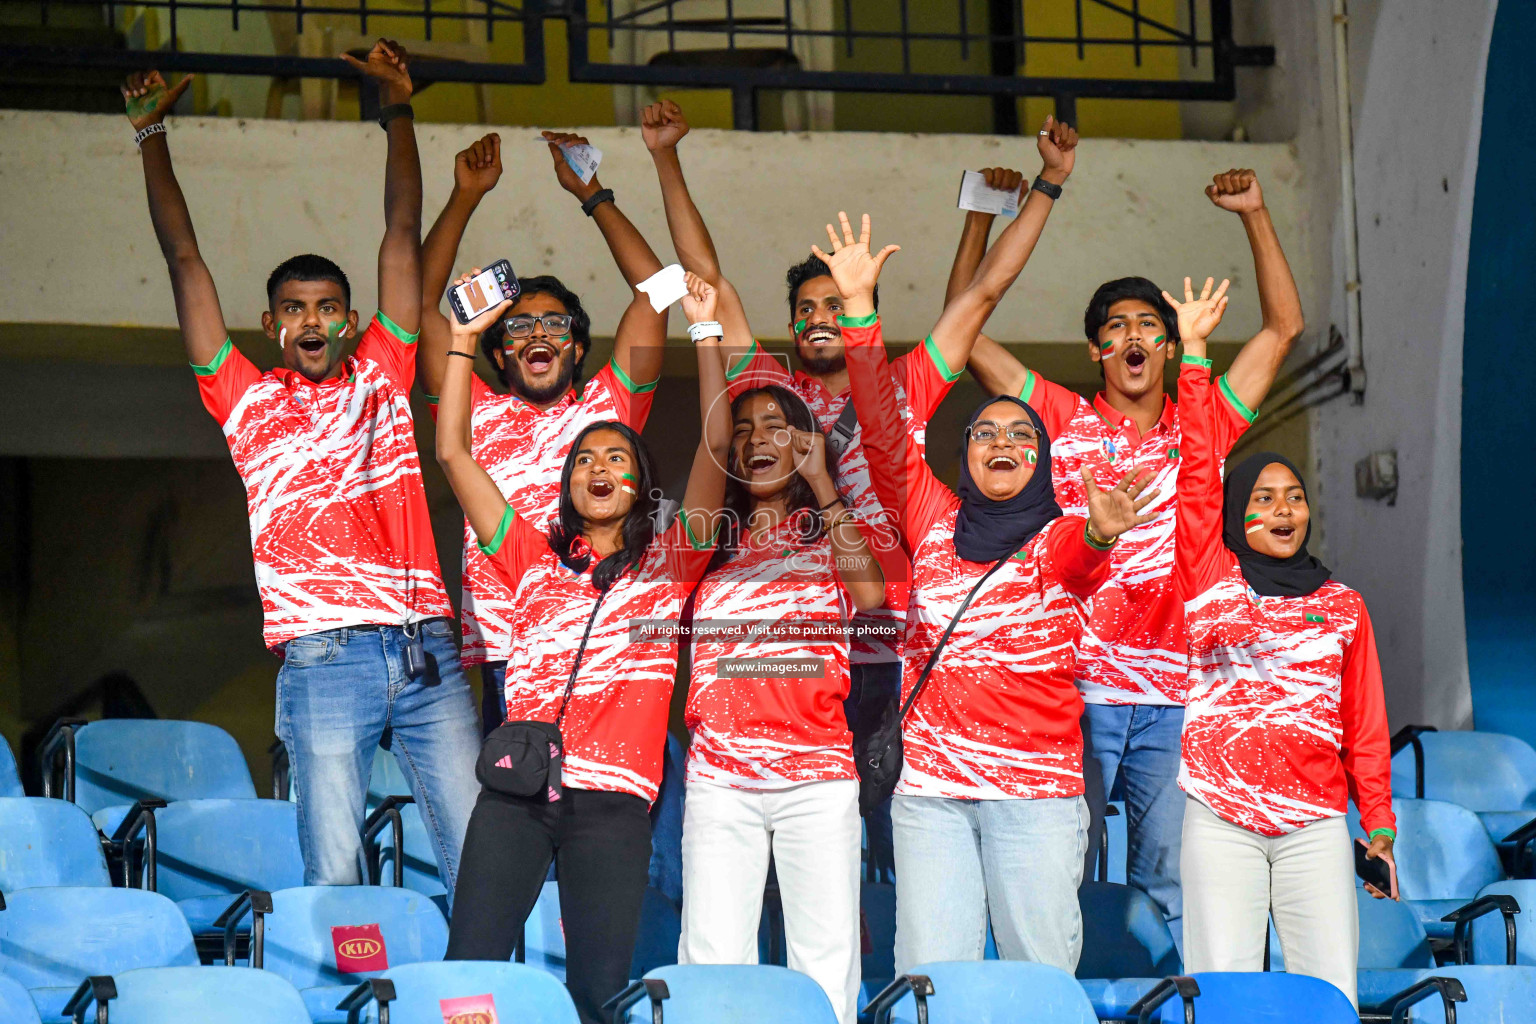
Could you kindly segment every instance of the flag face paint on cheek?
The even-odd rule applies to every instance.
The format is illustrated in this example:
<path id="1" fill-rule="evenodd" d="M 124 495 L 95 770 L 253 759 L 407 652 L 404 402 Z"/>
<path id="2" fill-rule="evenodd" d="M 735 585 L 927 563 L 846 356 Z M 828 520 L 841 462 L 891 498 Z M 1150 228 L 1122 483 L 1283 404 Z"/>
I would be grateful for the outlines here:
<path id="1" fill-rule="evenodd" d="M 1265 528 L 1260 515 L 1256 513 L 1248 514 L 1244 517 L 1245 533 L 1250 534 L 1262 531 Z"/>
<path id="2" fill-rule="evenodd" d="M 1114 352 L 1114 344 L 1111 340 L 1101 343 L 1100 349 L 1101 359 L 1109 358 Z"/>
<path id="3" fill-rule="evenodd" d="M 1031 465 L 1036 465 L 1038 462 L 1038 452 L 1034 449 L 1025 449 L 1024 456 L 1025 462 Z"/>
<path id="4" fill-rule="evenodd" d="M 623 482 L 620 486 L 623 491 L 633 496 L 638 496 L 638 490 L 633 486 L 637 481 L 637 477 L 633 474 L 622 472 L 618 475 Z"/>
<path id="5" fill-rule="evenodd" d="M 328 339 L 326 351 L 328 362 L 334 363 L 348 331 L 349 324 L 345 321 L 328 325 Z"/>
<path id="6" fill-rule="evenodd" d="M 794 322 L 794 331 L 796 335 L 803 333 L 807 324 L 808 320 L 803 318 Z"/>

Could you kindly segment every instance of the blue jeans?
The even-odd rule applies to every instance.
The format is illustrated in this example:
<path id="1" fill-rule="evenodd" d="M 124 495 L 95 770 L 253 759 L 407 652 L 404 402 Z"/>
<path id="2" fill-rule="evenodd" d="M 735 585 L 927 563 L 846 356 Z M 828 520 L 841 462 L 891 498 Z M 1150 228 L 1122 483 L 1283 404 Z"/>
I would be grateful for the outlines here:
<path id="1" fill-rule="evenodd" d="M 505 721 L 506 715 L 504 684 L 507 665 L 506 660 L 481 663 L 482 689 L 480 711 L 482 736 L 488 736 Z"/>
<path id="2" fill-rule="evenodd" d="M 1081 882 L 1089 816 L 1082 797 L 1029 799 L 965 800 L 931 797 L 896 796 L 891 804 L 896 867 L 895 969 L 898 976 L 923 963 L 983 959 L 989 915 L 1000 958 L 1049 964 L 1073 974 L 1081 951 L 1083 932 L 1077 891 Z"/>
<path id="3" fill-rule="evenodd" d="M 1182 706 L 1088 704 L 1083 719 L 1085 751 L 1095 758 L 1102 772 L 1102 793 L 1089 793 L 1089 803 L 1095 814 L 1094 829 L 1100 828 L 1103 803 L 1116 789 L 1117 779 L 1124 793 L 1127 818 L 1126 882 L 1148 894 L 1163 913 L 1182 954 L 1183 912 L 1179 873 L 1185 798 L 1177 783 L 1184 710 Z M 1121 856 L 1121 851 L 1110 850 L 1110 857 Z"/>
<path id="4" fill-rule="evenodd" d="M 461 847 L 479 789 L 474 770 L 480 739 L 471 692 L 461 669 L 453 622 L 438 618 L 418 625 L 427 659 L 427 670 L 414 681 L 406 678 L 403 652 L 408 639 L 405 628 L 394 626 L 343 627 L 290 640 L 277 681 L 277 734 L 289 751 L 306 885 L 357 884 L 363 882 L 361 830 L 374 750 L 389 729 L 392 749 L 431 839 L 441 878 L 450 896 L 454 892 Z"/>

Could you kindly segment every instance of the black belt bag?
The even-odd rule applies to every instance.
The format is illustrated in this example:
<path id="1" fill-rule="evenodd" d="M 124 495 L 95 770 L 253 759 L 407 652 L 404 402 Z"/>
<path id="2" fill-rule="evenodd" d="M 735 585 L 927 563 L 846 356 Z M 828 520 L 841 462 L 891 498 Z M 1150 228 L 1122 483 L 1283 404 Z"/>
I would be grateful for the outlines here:
<path id="1" fill-rule="evenodd" d="M 555 721 L 511 721 L 498 726 L 484 741 L 476 766 L 476 778 L 486 788 L 505 795 L 524 798 L 543 798 L 550 803 L 560 800 L 562 795 L 561 770 L 564 748 L 561 726 L 590 634 L 604 596 L 606 591 L 599 593 L 581 639 Z"/>
<path id="2" fill-rule="evenodd" d="M 892 704 L 879 724 L 865 736 L 854 738 L 854 756 L 860 784 L 859 798 L 860 814 L 867 815 L 891 796 L 898 782 L 904 763 L 902 732 L 903 719 L 915 703 L 956 625 L 976 594 L 989 577 L 1017 553 L 1017 549 L 990 567 L 970 590 L 957 609 L 927 660 L 910 694 L 897 712 Z"/>

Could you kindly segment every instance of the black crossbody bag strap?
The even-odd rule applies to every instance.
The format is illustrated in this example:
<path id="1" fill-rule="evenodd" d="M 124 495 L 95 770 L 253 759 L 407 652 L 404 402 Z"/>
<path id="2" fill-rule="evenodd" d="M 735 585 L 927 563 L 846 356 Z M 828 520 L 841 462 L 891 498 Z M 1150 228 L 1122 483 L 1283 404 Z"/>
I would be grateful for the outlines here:
<path id="1" fill-rule="evenodd" d="M 924 666 L 911 693 L 900 709 L 898 721 L 903 720 L 919 696 L 951 634 L 974 597 L 987 580 L 1004 564 L 1014 557 L 1025 546 L 1022 542 L 1015 550 L 992 565 L 973 586 L 957 609 Z"/>
<path id="2" fill-rule="evenodd" d="M 561 727 L 588 641 L 593 626 L 607 591 L 599 591 L 597 600 L 586 624 L 564 692 L 560 709 L 554 724 L 557 729 Z"/>
<path id="3" fill-rule="evenodd" d="M 827 446 L 835 459 L 839 459 L 851 444 L 858 425 L 857 412 L 851 397 L 845 404 L 837 420 L 827 435 Z"/>

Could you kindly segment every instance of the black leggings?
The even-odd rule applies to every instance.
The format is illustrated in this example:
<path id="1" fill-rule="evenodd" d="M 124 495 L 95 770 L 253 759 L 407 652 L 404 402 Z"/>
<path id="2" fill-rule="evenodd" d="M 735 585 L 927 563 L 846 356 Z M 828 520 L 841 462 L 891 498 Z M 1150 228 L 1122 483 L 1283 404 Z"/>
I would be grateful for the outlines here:
<path id="1" fill-rule="evenodd" d="M 461 857 L 446 959 L 509 961 L 522 926 L 539 897 L 552 857 L 556 860 L 563 930 L 565 935 L 567 985 L 583 1024 L 603 1024 L 602 1004 L 627 986 L 651 855 L 650 826 L 646 801 L 633 795 L 567 788 L 556 803 L 509 797 L 483 788 L 471 817 Z"/>

